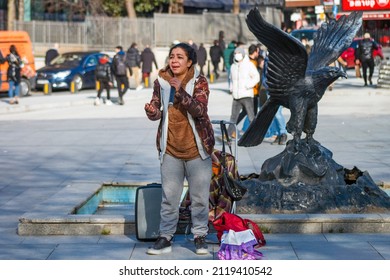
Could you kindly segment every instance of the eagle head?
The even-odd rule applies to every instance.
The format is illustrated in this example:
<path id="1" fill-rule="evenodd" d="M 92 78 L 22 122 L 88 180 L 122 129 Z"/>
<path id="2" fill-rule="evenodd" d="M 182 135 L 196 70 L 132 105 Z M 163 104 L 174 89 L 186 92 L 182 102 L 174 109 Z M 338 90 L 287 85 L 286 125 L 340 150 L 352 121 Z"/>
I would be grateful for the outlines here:
<path id="1" fill-rule="evenodd" d="M 346 73 L 342 68 L 326 66 L 314 72 L 312 76 L 314 83 L 315 84 L 325 89 L 326 88 L 335 81 L 339 78 L 342 77 L 347 78 L 347 74 Z"/>

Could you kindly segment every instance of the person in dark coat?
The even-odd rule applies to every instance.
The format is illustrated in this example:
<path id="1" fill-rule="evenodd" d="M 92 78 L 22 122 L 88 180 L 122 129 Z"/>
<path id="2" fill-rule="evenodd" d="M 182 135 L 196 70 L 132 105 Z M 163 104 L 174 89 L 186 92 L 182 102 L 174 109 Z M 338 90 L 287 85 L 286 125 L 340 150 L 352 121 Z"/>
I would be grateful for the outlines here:
<path id="1" fill-rule="evenodd" d="M 222 31 L 219 31 L 219 36 L 218 43 L 222 53 L 223 54 L 226 48 L 226 44 L 224 38 L 224 31 L 220 30 Z M 223 72 L 227 71 L 226 70 L 225 60 L 223 60 Z"/>
<path id="2" fill-rule="evenodd" d="M 207 52 L 205 48 L 203 43 L 201 43 L 197 51 L 198 64 L 200 68 L 200 74 L 203 75 L 204 75 L 203 67 L 205 66 L 207 59 Z"/>
<path id="3" fill-rule="evenodd" d="M 219 77 L 218 69 L 220 61 L 223 56 L 223 52 L 222 52 L 218 42 L 218 40 L 214 40 L 214 44 L 210 49 L 209 54 L 210 52 L 211 61 L 213 65 L 213 71 L 217 80 Z"/>
<path id="4" fill-rule="evenodd" d="M 149 83 L 149 80 L 151 71 L 152 73 L 153 63 L 155 66 L 157 70 L 158 68 L 158 67 L 156 59 L 154 54 L 148 45 L 147 44 L 145 48 L 141 53 L 141 62 L 142 68 L 141 66 L 142 76 L 142 80 L 144 84 L 145 85 L 146 85 L 145 81 L 147 78 Z"/>
<path id="5" fill-rule="evenodd" d="M 94 104 L 97 106 L 100 105 L 101 93 L 102 95 L 103 90 L 106 90 L 107 95 L 107 99 L 105 103 L 107 105 L 112 105 L 112 101 L 110 99 L 110 89 L 113 85 L 112 81 L 113 81 L 112 73 L 108 55 L 104 55 L 99 59 L 98 64 L 95 70 L 95 75 L 96 79 L 99 83 L 99 86 L 96 99 Z"/>
<path id="6" fill-rule="evenodd" d="M 116 54 L 113 58 L 112 63 L 112 69 L 117 83 L 118 93 L 119 104 L 124 106 L 124 102 L 123 97 L 128 89 L 129 89 L 129 81 L 126 74 L 126 69 L 127 65 L 125 65 L 126 58 L 126 54 L 123 50 L 122 46 L 117 46 L 115 49 Z"/>
<path id="7" fill-rule="evenodd" d="M 372 84 L 372 78 L 374 70 L 375 65 L 374 61 L 373 52 L 376 49 L 378 49 L 378 45 L 372 40 L 370 35 L 369 33 L 365 33 L 364 35 L 364 39 L 360 41 L 356 50 L 356 58 L 357 58 L 356 62 L 357 64 L 361 64 L 363 72 L 364 86 L 367 86 L 367 69 L 369 69 L 369 73 L 368 80 L 371 86 Z"/>
<path id="8" fill-rule="evenodd" d="M 58 56 L 59 56 L 59 52 L 58 51 L 59 45 L 56 43 L 55 43 L 53 48 L 50 49 L 46 52 L 45 57 L 45 65 L 48 66 L 52 60 Z"/>
<path id="9" fill-rule="evenodd" d="M 138 90 L 142 89 L 141 80 L 139 76 L 140 74 L 141 59 L 137 44 L 136 43 L 132 43 L 126 54 L 126 61 L 128 68 L 129 66 L 130 76 L 134 76 L 136 87 L 137 91 Z"/>
<path id="10" fill-rule="evenodd" d="M 20 56 L 15 45 L 11 45 L 9 50 L 10 52 L 4 59 L 1 54 L 1 59 L 0 63 L 8 62 L 7 79 L 9 86 L 8 94 L 10 99 L 8 104 L 19 104 L 19 96 L 21 77 L 21 71 L 23 64 Z"/>

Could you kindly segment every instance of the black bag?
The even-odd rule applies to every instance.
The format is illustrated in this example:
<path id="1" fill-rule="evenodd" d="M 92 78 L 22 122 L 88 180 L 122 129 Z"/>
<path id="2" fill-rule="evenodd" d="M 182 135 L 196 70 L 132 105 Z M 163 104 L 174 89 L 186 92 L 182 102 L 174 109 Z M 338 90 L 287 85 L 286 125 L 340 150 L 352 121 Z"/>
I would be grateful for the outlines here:
<path id="1" fill-rule="evenodd" d="M 235 179 L 231 177 L 228 173 L 229 172 L 224 171 L 223 176 L 224 182 L 226 189 L 227 192 L 232 199 L 233 201 L 237 201 L 241 200 L 247 191 L 247 189 L 242 183 L 239 179 Z"/>
<path id="2" fill-rule="evenodd" d="M 242 183 L 239 178 L 236 179 L 231 177 L 228 172 L 226 166 L 226 156 L 224 140 L 225 136 L 230 149 L 231 150 L 229 137 L 225 124 L 221 122 L 220 125 L 221 125 L 222 137 L 222 154 L 221 152 L 222 157 L 221 166 L 223 169 L 223 178 L 225 187 L 227 192 L 233 201 L 237 201 L 241 200 L 247 191 L 247 189 Z"/>
<path id="3" fill-rule="evenodd" d="M 122 55 L 118 55 L 115 60 L 115 74 L 121 76 L 125 76 L 127 74 L 126 57 L 125 55 L 121 56 Z"/>

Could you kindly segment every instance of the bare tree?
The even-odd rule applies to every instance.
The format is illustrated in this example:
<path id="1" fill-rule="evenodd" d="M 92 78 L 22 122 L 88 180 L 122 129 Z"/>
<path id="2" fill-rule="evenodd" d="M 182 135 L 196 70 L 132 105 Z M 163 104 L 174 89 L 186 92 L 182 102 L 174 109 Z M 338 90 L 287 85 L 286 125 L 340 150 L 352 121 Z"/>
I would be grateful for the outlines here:
<path id="1" fill-rule="evenodd" d="M 18 20 L 20 21 L 24 21 L 24 0 L 19 0 L 18 3 L 19 1 L 18 6 Z"/>
<path id="2" fill-rule="evenodd" d="M 135 18 L 137 17 L 136 14 L 134 7 L 134 0 L 126 0 L 126 7 L 127 13 L 129 18 Z"/>
<path id="3" fill-rule="evenodd" d="M 238 15 L 240 11 L 240 0 L 233 0 L 233 14 Z"/>
<path id="4" fill-rule="evenodd" d="M 7 7 L 8 11 L 7 18 L 7 29 L 9 30 L 13 30 L 14 28 L 14 22 L 16 18 L 15 0 L 8 0 Z"/>

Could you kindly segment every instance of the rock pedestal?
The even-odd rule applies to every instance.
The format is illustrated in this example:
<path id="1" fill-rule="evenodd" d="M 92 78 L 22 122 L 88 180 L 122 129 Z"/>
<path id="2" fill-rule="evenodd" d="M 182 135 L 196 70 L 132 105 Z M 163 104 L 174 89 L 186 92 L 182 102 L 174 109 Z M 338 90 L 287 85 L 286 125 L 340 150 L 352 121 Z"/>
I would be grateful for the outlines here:
<path id="1" fill-rule="evenodd" d="M 308 145 L 305 140 L 301 140 L 298 149 L 294 148 L 293 140 L 288 142 L 284 151 L 277 155 L 265 161 L 259 175 L 249 177 L 243 181 L 248 191 L 242 200 L 237 203 L 237 212 L 245 214 L 306 213 L 384 213 L 390 211 L 390 197 L 376 185 L 367 171 L 363 172 L 356 167 L 349 169 L 345 168 L 334 161 L 332 152 L 314 141 Z"/>

